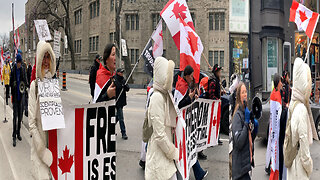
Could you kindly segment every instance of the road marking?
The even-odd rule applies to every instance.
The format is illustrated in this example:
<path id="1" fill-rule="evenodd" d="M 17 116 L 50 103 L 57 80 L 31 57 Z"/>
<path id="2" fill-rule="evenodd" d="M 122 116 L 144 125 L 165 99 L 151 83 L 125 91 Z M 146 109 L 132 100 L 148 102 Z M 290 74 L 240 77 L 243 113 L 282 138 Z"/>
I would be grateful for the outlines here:
<path id="1" fill-rule="evenodd" d="M 16 179 L 18 179 L 17 174 L 15 168 L 13 164 L 13 159 L 12 161 L 10 154 L 9 156 L 9 152 L 7 148 L 3 142 L 4 142 L 3 134 L 1 132 L 0 134 L 1 142 L 4 148 L 5 153 L 6 153 L 8 161 L 9 161 L 9 164 L 11 168 L 12 173 L 14 177 L 14 179 L 18 180 Z M 4 104 L 4 99 L 0 96 L 1 97 L 0 100 L 1 102 L 0 103 Z"/>

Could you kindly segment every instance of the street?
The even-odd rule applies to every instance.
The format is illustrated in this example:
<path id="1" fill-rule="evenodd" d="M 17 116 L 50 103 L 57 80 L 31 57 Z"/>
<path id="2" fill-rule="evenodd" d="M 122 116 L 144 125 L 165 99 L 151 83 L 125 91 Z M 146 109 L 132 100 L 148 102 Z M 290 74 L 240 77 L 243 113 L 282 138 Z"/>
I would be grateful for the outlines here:
<path id="1" fill-rule="evenodd" d="M 258 137 L 255 141 L 254 148 L 255 146 L 254 155 L 255 163 L 256 167 L 254 169 L 253 167 L 252 175 L 252 179 L 266 180 L 270 179 L 269 178 L 265 171 L 265 166 L 266 152 L 267 146 L 263 139 Z M 310 178 L 311 180 L 315 180 L 319 179 L 320 175 L 320 153 L 319 155 L 320 149 L 320 142 L 314 141 L 312 145 L 311 146 L 311 156 L 313 160 L 313 170 L 312 174 Z"/>
<path id="2" fill-rule="evenodd" d="M 140 153 L 142 137 L 142 126 L 144 118 L 146 95 L 146 89 L 131 89 L 127 94 L 127 105 L 124 110 L 125 123 L 128 137 L 128 140 L 122 140 L 119 124 L 116 128 L 117 138 L 117 179 L 123 180 L 130 179 L 144 180 L 144 171 L 139 165 Z M 32 179 L 31 174 L 30 149 L 31 139 L 28 130 L 28 122 L 27 117 L 23 117 L 23 125 L 21 130 L 22 138 L 22 142 L 18 141 L 15 148 L 12 147 L 12 140 L 11 136 L 12 130 L 12 109 L 7 107 L 7 118 L 9 122 L 5 124 L 1 122 L 4 118 L 4 113 L 0 113 L 0 155 L 0 162 L 10 162 L 8 163 L 0 163 L 0 179 Z M 228 179 L 229 172 L 228 167 L 228 135 L 220 135 L 224 145 L 212 147 L 203 152 L 208 156 L 208 160 L 201 160 L 200 163 L 203 169 L 210 171 L 206 179 L 213 180 Z M 88 103 L 91 97 L 90 94 L 89 85 L 87 80 L 88 76 L 82 75 L 67 75 L 67 91 L 61 91 L 61 95 L 63 106 L 74 104 L 84 104 Z M 1 93 L 0 104 L 1 112 L 3 112 L 3 87 L 1 86 L 0 95 Z M 193 173 L 191 169 L 191 179 L 194 179 Z M 13 107 L 10 103 L 9 107 Z M 60 80 L 60 86 L 62 84 Z"/>

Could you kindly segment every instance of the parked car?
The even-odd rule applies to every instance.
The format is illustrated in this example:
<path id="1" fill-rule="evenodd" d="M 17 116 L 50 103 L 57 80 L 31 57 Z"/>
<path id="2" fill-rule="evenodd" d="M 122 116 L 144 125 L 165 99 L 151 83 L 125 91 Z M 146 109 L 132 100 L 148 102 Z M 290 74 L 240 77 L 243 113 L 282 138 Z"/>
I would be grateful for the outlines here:
<path id="1" fill-rule="evenodd" d="M 221 97 L 221 115 L 220 128 L 220 132 L 227 134 L 229 133 L 229 96 L 230 95 L 226 94 Z M 176 83 L 178 79 L 178 75 L 182 76 L 181 75 L 183 71 L 180 71 L 178 68 L 174 69 L 174 76 L 173 85 L 173 89 L 175 89 Z M 202 71 L 200 71 L 199 82 L 200 82 L 202 78 L 210 76 L 206 73 Z M 149 91 L 149 90 L 153 84 L 153 80 L 152 78 L 147 86 L 147 91 Z M 222 84 L 225 88 L 226 85 L 226 82 L 224 81 L 223 80 Z"/>
<path id="2" fill-rule="evenodd" d="M 268 139 L 269 126 L 270 110 L 270 102 L 269 104 L 270 99 L 265 100 L 267 101 L 262 102 L 262 116 L 259 121 L 259 125 L 258 136 L 263 138 Z M 320 139 L 320 105 L 315 103 L 310 100 L 310 104 L 312 113 L 314 120 L 315 125 L 318 136 Z"/>

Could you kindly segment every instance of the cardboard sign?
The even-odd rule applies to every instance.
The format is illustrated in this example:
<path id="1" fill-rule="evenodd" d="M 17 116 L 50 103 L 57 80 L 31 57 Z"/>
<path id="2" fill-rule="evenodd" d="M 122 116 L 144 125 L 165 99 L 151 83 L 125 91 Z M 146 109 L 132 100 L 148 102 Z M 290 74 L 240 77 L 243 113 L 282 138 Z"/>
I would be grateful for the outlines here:
<path id="1" fill-rule="evenodd" d="M 190 105 L 185 107 L 180 110 L 181 113 L 178 113 L 178 118 L 177 125 L 175 131 L 175 145 L 179 150 L 179 159 L 176 163 L 177 168 L 182 176 L 184 180 L 189 179 L 190 175 L 190 170 L 192 166 L 196 163 L 197 159 L 197 152 L 218 144 L 219 127 L 220 123 L 221 105 L 221 100 L 212 100 L 199 98 Z"/>
<path id="2" fill-rule="evenodd" d="M 55 57 L 58 58 L 60 57 L 60 44 L 61 36 L 61 32 L 57 31 L 55 31 L 54 34 L 54 41 L 53 50 L 55 54 Z"/>
<path id="3" fill-rule="evenodd" d="M 116 180 L 116 142 L 115 127 L 116 123 L 115 116 L 115 101 L 110 101 L 106 102 L 84 105 L 67 106 L 64 110 L 66 117 L 66 129 L 53 130 L 49 131 L 48 135 L 49 139 L 49 149 L 52 153 L 53 157 L 53 162 L 50 168 L 52 175 L 55 180 L 74 179 L 105 179 Z"/>
<path id="4" fill-rule="evenodd" d="M 125 39 L 121 39 L 121 44 L 122 52 L 122 56 L 126 56 L 124 57 L 128 56 L 127 52 L 126 41 Z"/>
<path id="5" fill-rule="evenodd" d="M 45 131 L 55 129 L 65 128 L 64 115 L 60 94 L 59 83 L 57 79 L 48 79 L 44 78 L 42 81 L 38 78 L 38 93 L 40 106 L 40 110 L 42 125 L 43 130 Z"/>
<path id="6" fill-rule="evenodd" d="M 52 39 L 51 36 L 48 26 L 47 22 L 44 18 L 44 20 L 34 20 L 34 22 L 38 36 L 39 40 L 47 41 Z"/>

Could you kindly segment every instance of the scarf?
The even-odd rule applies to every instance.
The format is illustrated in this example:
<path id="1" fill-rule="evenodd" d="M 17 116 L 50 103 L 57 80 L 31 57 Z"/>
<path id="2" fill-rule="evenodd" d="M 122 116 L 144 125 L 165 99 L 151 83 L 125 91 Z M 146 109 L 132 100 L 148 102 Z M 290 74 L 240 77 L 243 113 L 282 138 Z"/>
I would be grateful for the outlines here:
<path id="1" fill-rule="evenodd" d="M 297 101 L 303 103 L 307 109 L 308 113 L 308 117 L 309 121 L 307 121 L 308 129 L 308 134 L 309 144 L 311 145 L 313 142 L 313 137 L 315 140 L 319 140 L 318 137 L 317 133 L 315 128 L 314 121 L 312 114 L 311 108 L 309 103 L 308 100 L 305 99 L 305 95 L 299 91 L 299 90 L 294 87 L 292 89 L 292 101 Z"/>

